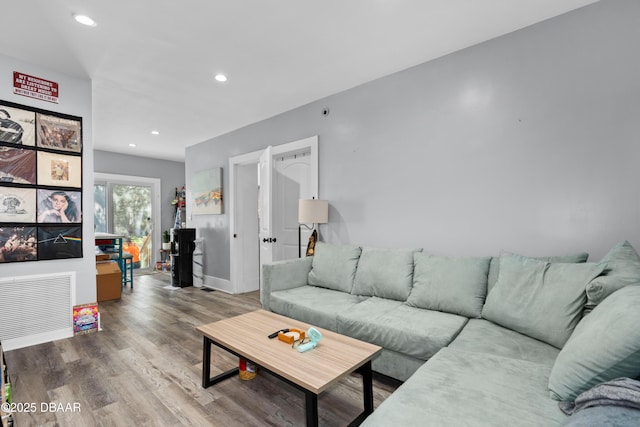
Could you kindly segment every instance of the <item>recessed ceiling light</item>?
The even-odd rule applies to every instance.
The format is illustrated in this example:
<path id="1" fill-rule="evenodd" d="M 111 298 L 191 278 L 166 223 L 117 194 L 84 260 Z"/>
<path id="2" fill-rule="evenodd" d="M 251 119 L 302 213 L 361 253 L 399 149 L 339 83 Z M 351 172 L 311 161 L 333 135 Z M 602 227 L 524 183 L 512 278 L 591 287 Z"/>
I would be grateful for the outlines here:
<path id="1" fill-rule="evenodd" d="M 132 143 L 130 143 L 129 146 L 132 147 L 136 147 L 136 144 Z"/>
<path id="2" fill-rule="evenodd" d="M 226 76 L 226 75 L 220 73 L 215 75 L 215 80 L 219 82 L 226 82 L 228 80 Z"/>
<path id="3" fill-rule="evenodd" d="M 159 135 L 159 131 L 155 130 L 154 130 L 150 132 L 152 133 L 150 134 L 155 135 Z"/>
<path id="4" fill-rule="evenodd" d="M 78 15 L 74 15 L 74 19 L 79 23 L 84 25 L 89 26 L 95 27 L 97 24 L 93 19 L 85 15 L 81 15 L 77 14 Z"/>

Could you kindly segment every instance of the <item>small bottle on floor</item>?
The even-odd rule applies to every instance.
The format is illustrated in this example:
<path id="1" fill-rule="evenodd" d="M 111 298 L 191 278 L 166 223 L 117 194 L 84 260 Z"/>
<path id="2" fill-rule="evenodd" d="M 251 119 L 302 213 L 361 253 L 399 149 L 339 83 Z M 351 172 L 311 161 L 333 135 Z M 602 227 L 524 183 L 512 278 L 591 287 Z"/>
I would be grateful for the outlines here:
<path id="1" fill-rule="evenodd" d="M 256 366 L 252 363 L 240 357 L 239 362 L 239 376 L 241 380 L 250 380 L 256 377 Z"/>

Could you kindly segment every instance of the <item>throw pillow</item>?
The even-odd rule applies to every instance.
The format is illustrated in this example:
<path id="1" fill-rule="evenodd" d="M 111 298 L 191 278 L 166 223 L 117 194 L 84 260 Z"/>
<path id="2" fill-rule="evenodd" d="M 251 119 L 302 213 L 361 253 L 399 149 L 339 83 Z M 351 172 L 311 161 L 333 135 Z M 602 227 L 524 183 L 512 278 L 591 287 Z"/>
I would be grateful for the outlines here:
<path id="1" fill-rule="evenodd" d="M 568 342 L 558 355 L 549 377 L 549 388 L 551 397 L 557 400 L 573 400 L 579 395 L 599 383 L 621 377 L 637 378 L 640 374 L 640 295 L 640 286 L 629 286 L 615 292 L 606 299 L 579 323 Z"/>
<path id="2" fill-rule="evenodd" d="M 585 263 L 588 259 L 589 253 L 581 253 L 559 256 L 533 257 L 529 257 L 537 260 L 555 263 Z M 491 291 L 498 278 L 499 270 L 500 257 L 493 257 L 491 261 L 488 275 L 487 288 L 487 294 Z M 513 255 L 517 255 L 519 254 L 503 253 L 504 256 Z"/>
<path id="3" fill-rule="evenodd" d="M 350 245 L 339 245 L 317 242 L 315 246 L 315 252 L 312 263 L 312 267 L 308 277 L 308 283 L 312 285 L 345 292 L 350 293 L 352 288 L 358 260 L 361 253 L 361 247 Z"/>
<path id="4" fill-rule="evenodd" d="M 407 301 L 408 305 L 416 307 L 458 314 L 467 317 L 480 317 L 485 299 L 487 286 L 487 276 L 489 268 L 490 257 L 476 258 L 452 258 L 431 256 L 420 253 L 414 253 L 414 272 L 413 287 Z"/>
<path id="5" fill-rule="evenodd" d="M 420 249 L 391 249 L 363 248 L 358 264 L 352 294 L 367 296 L 374 296 L 396 300 L 405 301 L 411 290 L 413 279 L 413 254 L 422 250 Z"/>
<path id="6" fill-rule="evenodd" d="M 499 277 L 493 289 L 488 295 L 482 314 L 483 318 L 554 346 L 558 348 L 562 348 L 580 319 L 586 299 L 585 289 L 588 283 L 603 271 L 605 265 L 589 263 L 580 264 L 560 263 L 551 263 L 514 255 L 501 257 Z"/>
<path id="7" fill-rule="evenodd" d="M 607 262 L 607 267 L 603 275 L 592 281 L 587 288 L 588 307 L 593 307 L 601 302 L 615 291 L 629 285 L 640 284 L 640 257 L 634 248 L 628 241 L 624 241 L 613 247 L 601 262 Z"/>

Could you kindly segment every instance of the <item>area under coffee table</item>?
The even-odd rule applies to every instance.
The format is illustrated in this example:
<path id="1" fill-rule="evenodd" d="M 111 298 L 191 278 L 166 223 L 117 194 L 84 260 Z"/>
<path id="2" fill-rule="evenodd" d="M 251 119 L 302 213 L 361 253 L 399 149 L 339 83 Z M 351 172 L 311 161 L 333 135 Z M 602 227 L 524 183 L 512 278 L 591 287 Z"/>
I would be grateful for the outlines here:
<path id="1" fill-rule="evenodd" d="M 318 395 L 352 372 L 357 372 L 362 374 L 364 411 L 349 425 L 359 425 L 373 410 L 373 401 L 371 360 L 381 351 L 381 347 L 323 329 L 317 328 L 324 336 L 315 349 L 301 353 L 279 339 L 269 339 L 268 335 L 282 328 L 295 328 L 306 331 L 311 325 L 263 310 L 252 312 L 195 328 L 204 335 L 203 350 L 203 369 L 202 386 L 206 388 L 238 373 L 238 367 L 211 378 L 211 344 L 215 345 L 262 368 L 261 370 L 268 372 L 304 392 L 306 403 L 306 421 L 308 426 L 318 426 L 318 414 L 317 401 Z"/>

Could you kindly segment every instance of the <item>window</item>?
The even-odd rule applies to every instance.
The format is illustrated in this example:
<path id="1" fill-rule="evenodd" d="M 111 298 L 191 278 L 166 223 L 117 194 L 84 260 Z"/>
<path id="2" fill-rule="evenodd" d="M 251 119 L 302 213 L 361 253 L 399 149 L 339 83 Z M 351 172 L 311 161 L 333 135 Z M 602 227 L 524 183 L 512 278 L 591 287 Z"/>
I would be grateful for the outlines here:
<path id="1" fill-rule="evenodd" d="M 133 255 L 134 268 L 151 268 L 154 264 L 154 248 L 160 245 L 154 245 L 154 230 L 160 227 L 154 227 L 153 218 L 159 215 L 154 215 L 154 194 L 160 182 L 149 182 L 149 178 L 124 177 L 115 175 L 109 176 L 97 174 L 94 186 L 94 215 L 95 231 L 123 235 L 123 250 Z"/>

